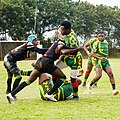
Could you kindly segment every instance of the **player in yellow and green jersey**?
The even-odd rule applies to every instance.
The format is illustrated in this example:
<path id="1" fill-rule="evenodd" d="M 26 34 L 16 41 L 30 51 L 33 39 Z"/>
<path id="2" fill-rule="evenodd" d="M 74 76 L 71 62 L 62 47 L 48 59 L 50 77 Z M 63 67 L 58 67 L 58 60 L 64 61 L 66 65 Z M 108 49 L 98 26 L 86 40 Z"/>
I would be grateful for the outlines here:
<path id="1" fill-rule="evenodd" d="M 53 95 L 54 95 L 54 97 L 57 101 L 64 100 L 71 100 L 73 97 L 73 88 L 70 80 L 65 80 L 63 84 L 55 91 Z M 51 90 L 54 84 L 53 83 L 52 78 L 45 73 L 44 73 L 40 75 L 38 81 L 38 85 L 40 93 L 41 99 L 44 100 L 50 100 L 46 98 L 45 99 L 45 94 Z M 21 74 L 21 75 L 26 76 L 30 76 L 30 73 L 31 75 L 32 70 L 27 71 L 23 71 L 22 69 Z M 81 84 L 81 80 L 79 79 L 77 79 L 79 85 Z"/>
<path id="2" fill-rule="evenodd" d="M 88 87 L 88 92 L 91 93 L 92 85 L 102 77 L 102 70 L 104 70 L 107 74 L 109 78 L 110 82 L 112 86 L 112 93 L 113 95 L 117 95 L 119 92 L 120 91 L 116 90 L 115 83 L 115 79 L 113 74 L 112 69 L 109 62 L 108 57 L 108 43 L 105 39 L 105 35 L 102 31 L 101 33 L 99 33 L 98 37 L 99 41 L 96 41 L 93 45 L 93 52 L 92 56 L 96 58 L 95 62 L 96 70 L 96 74 L 92 81 L 90 83 Z"/>
<path id="3" fill-rule="evenodd" d="M 91 53 L 93 48 L 93 44 L 97 41 L 99 41 L 98 38 L 96 38 L 92 40 L 86 43 L 85 42 L 84 49 L 86 53 L 87 53 L 88 57 L 87 69 L 85 73 L 84 80 L 82 85 L 83 89 L 86 85 L 87 80 L 90 74 L 95 63 L 95 59 L 96 58 L 92 57 L 92 53 Z M 95 82 L 94 87 L 97 87 L 97 83 L 96 84 Z M 88 50 L 90 49 L 90 51 Z M 88 48 L 89 46 L 89 49 Z"/>
<path id="4" fill-rule="evenodd" d="M 54 96 L 57 101 L 64 100 L 69 100 L 73 98 L 73 88 L 70 80 L 65 80 L 63 84 L 55 91 L 53 95 L 54 95 Z M 50 77 L 46 74 L 45 73 L 43 74 L 39 77 L 39 87 L 41 99 L 45 100 L 49 100 L 45 97 L 46 92 L 50 91 L 50 90 L 52 87 L 53 86 L 51 77 Z M 81 84 L 81 80 L 79 79 L 77 79 L 78 83 Z"/>
<path id="5" fill-rule="evenodd" d="M 79 74 L 79 72 L 83 71 L 82 68 L 82 56 L 79 50 L 78 52 L 74 52 L 74 53 L 63 56 L 61 60 L 68 66 L 71 68 L 70 78 L 71 80 L 74 92 L 74 95 L 73 100 L 79 100 L 78 91 L 78 82 L 76 80 Z M 61 39 L 65 42 L 66 46 L 66 47 L 71 48 L 76 48 L 80 46 L 79 43 L 77 36 L 73 30 L 71 28 L 71 23 L 68 21 L 63 21 L 60 25 L 59 29 L 58 30 L 61 35 L 58 36 L 61 36 L 62 35 Z M 57 63 L 56 65 L 59 67 L 59 66 Z M 55 78 L 56 77 L 52 78 L 55 79 Z"/>

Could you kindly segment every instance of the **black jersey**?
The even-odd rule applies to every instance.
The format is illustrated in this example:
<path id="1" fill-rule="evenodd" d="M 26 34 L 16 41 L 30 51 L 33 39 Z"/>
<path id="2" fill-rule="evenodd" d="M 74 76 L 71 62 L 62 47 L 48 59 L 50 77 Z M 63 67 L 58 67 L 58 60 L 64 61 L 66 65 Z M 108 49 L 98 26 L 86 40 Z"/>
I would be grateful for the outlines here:
<path id="1" fill-rule="evenodd" d="M 30 57 L 30 53 L 33 52 L 38 52 L 40 54 L 44 54 L 48 49 L 47 48 L 43 48 L 43 50 L 41 47 L 41 49 L 29 42 L 27 42 L 23 44 L 10 51 L 10 53 L 9 53 L 16 61 L 25 60 L 25 59 Z"/>
<path id="2" fill-rule="evenodd" d="M 60 50 L 56 52 L 56 47 L 57 49 L 58 45 L 63 45 L 62 49 L 64 46 L 65 48 L 65 43 L 61 41 L 55 41 L 50 47 L 47 51 L 44 56 L 45 56 L 53 60 L 54 61 L 58 59 L 60 55 Z"/>

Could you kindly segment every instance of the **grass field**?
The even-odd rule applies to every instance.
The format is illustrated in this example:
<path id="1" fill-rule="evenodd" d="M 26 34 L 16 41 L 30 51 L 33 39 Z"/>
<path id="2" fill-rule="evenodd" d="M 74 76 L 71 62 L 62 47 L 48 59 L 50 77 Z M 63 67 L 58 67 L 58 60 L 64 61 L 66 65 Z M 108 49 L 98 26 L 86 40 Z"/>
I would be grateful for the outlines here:
<path id="1" fill-rule="evenodd" d="M 13 104 L 12 105 L 7 102 L 6 97 L 5 91 L 6 89 L 6 72 L 3 66 L 3 61 L 1 61 L 0 64 L 0 116 L 0 120 L 120 120 L 120 94 L 116 96 L 112 96 L 112 88 L 110 84 L 109 80 L 107 76 L 104 72 L 102 77 L 98 83 L 98 88 L 93 88 L 93 93 L 95 94 L 85 94 L 87 90 L 84 87 L 84 89 L 79 86 L 79 93 L 80 99 L 78 102 L 66 101 L 53 102 L 49 101 L 44 101 L 40 99 L 39 91 L 38 86 L 38 81 L 34 82 L 34 83 L 27 87 L 19 93 L 17 94 L 18 100 Z M 110 62 L 116 79 L 117 89 L 120 90 L 120 59 L 110 59 Z M 33 68 L 29 65 L 34 61 L 23 61 L 18 63 L 18 65 L 21 69 L 28 70 L 26 69 L 31 69 Z M 93 70 L 88 80 L 88 83 L 94 76 L 95 72 Z M 84 70 L 86 70 L 86 66 L 87 60 L 84 60 L 83 66 Z M 68 76 L 69 67 L 68 69 L 64 69 L 65 74 Z M 23 77 L 22 81 L 26 79 L 27 79 L 27 77 Z M 80 78 L 83 79 L 83 77 Z"/>

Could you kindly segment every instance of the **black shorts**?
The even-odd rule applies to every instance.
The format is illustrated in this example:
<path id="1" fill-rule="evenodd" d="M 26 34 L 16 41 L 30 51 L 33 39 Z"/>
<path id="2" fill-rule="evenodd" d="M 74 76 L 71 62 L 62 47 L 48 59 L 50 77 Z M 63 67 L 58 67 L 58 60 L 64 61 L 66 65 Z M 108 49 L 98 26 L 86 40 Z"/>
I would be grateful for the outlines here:
<path id="1" fill-rule="evenodd" d="M 16 75 L 20 74 L 20 70 L 17 66 L 16 61 L 11 55 L 7 54 L 4 58 L 4 65 L 7 70 L 7 72 L 11 73 L 15 75 Z"/>
<path id="2" fill-rule="evenodd" d="M 47 57 L 41 57 L 43 58 L 39 58 L 36 63 L 35 65 L 35 69 L 36 69 L 41 73 L 49 73 L 50 74 L 54 72 L 57 68 L 58 67 L 54 65 L 54 61 L 51 59 Z"/>

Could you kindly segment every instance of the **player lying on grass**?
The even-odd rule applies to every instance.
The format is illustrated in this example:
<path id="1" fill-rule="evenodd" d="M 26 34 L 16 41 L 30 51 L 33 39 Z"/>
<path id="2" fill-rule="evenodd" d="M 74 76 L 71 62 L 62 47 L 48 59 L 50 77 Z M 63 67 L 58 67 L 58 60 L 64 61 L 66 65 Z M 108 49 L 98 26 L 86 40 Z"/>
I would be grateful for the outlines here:
<path id="1" fill-rule="evenodd" d="M 70 80 L 65 80 L 63 84 L 53 93 L 54 97 L 57 101 L 62 100 L 68 100 L 73 99 L 73 88 Z M 52 79 L 46 74 L 45 73 L 43 74 L 39 77 L 39 87 L 41 99 L 46 100 L 50 100 L 46 98 L 45 95 L 48 91 L 49 92 L 53 85 L 52 83 Z M 78 84 L 80 85 L 81 84 L 81 80 L 79 79 L 77 79 Z"/>
<path id="2" fill-rule="evenodd" d="M 70 80 L 65 80 L 63 84 L 53 93 L 54 97 L 57 101 L 62 100 L 66 100 L 73 99 L 73 95 L 74 91 L 73 93 L 73 88 Z M 39 77 L 39 81 L 38 81 L 40 93 L 41 99 L 45 100 L 49 100 L 45 98 L 45 94 L 48 92 L 49 92 L 53 85 L 53 81 L 52 81 L 51 77 L 50 77 L 45 73 L 44 73 Z M 26 76 L 30 76 L 30 74 L 32 71 L 33 70 L 25 71 L 22 70 L 21 73 L 21 75 Z M 78 85 L 82 84 L 81 83 L 81 81 L 78 77 L 77 79 Z"/>

